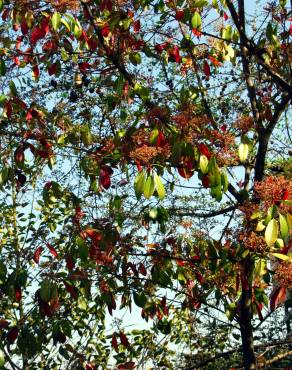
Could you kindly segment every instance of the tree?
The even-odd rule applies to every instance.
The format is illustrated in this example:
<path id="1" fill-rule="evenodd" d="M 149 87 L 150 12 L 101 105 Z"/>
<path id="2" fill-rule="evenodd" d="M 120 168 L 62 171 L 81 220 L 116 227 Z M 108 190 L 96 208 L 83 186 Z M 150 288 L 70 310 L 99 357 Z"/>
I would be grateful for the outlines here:
<path id="1" fill-rule="evenodd" d="M 257 350 L 275 338 L 255 339 L 255 332 L 285 304 L 287 315 L 291 307 L 292 266 L 291 261 L 291 141 L 289 122 L 292 93 L 291 76 L 291 9 L 285 0 L 273 2 L 258 1 L 255 10 L 243 0 L 228 0 L 162 1 L 84 0 L 12 1 L 0 0 L 1 20 L 0 52 L 1 96 L 1 249 L 0 272 L 1 310 L 0 314 L 1 348 L 0 362 L 3 368 L 22 369 L 85 368 L 130 369 L 152 363 L 155 368 L 178 368 L 177 351 L 167 345 L 168 340 L 192 352 L 198 338 L 199 352 L 216 357 L 225 349 L 237 353 L 231 366 L 253 369 L 268 358 Z M 125 331 L 118 319 L 112 329 L 107 326 L 106 315 L 134 305 L 142 309 L 141 318 L 154 322 L 152 329 Z M 287 333 L 291 325 L 287 316 Z M 207 337 L 204 326 L 211 330 Z M 221 338 L 229 342 L 226 348 Z"/>

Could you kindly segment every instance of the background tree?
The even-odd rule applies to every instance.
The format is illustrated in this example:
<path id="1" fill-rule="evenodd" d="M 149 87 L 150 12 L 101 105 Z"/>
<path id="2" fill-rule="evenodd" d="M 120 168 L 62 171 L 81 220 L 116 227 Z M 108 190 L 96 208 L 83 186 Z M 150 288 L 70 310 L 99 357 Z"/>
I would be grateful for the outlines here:
<path id="1" fill-rule="evenodd" d="M 270 360 L 271 341 L 280 350 L 276 355 L 289 356 L 284 337 L 257 338 L 256 334 L 269 319 L 276 326 L 275 309 L 286 302 L 286 314 L 289 314 L 289 290 L 292 281 L 291 264 L 291 155 L 289 121 L 291 97 L 291 5 L 284 1 L 270 3 L 260 0 L 255 8 L 246 2 L 196 0 L 192 2 L 86 0 L 8 1 L 1 0 L 0 64 L 1 84 L 1 250 L 0 273 L 1 305 L 1 366 L 12 369 L 99 368 L 133 369 L 152 363 L 155 368 L 178 368 L 177 348 L 193 353 L 195 343 L 200 347 L 186 367 L 209 366 L 207 355 L 216 361 L 224 351 L 235 351 L 231 362 L 223 365 L 253 369 Z M 142 309 L 142 318 L 153 323 L 153 328 L 128 332 L 118 319 L 111 329 L 104 316 L 135 305 Z M 269 348 L 259 353 L 262 345 Z"/>

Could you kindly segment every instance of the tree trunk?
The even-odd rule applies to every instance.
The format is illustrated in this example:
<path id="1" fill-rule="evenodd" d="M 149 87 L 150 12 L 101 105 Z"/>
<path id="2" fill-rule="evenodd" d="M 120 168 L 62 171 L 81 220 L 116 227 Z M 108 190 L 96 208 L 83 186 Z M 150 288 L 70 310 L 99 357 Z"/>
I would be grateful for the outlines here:
<path id="1" fill-rule="evenodd" d="M 253 315 L 252 310 L 252 294 L 251 279 L 250 279 L 252 272 L 252 263 L 249 258 L 244 263 L 245 266 L 244 270 L 245 280 L 242 284 L 242 293 L 240 301 L 240 315 L 239 319 L 241 335 L 243 352 L 243 361 L 245 370 L 256 369 L 256 359 L 254 349 L 253 335 L 252 318 Z"/>

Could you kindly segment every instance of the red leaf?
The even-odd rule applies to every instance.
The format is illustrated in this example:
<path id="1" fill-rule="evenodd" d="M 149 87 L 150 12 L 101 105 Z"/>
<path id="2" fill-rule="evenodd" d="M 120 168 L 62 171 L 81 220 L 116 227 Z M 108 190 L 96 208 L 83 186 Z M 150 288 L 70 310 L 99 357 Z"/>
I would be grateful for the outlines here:
<path id="1" fill-rule="evenodd" d="M 116 333 L 113 333 L 112 336 L 111 344 L 113 348 L 114 348 L 117 353 L 118 351 L 118 345 L 117 340 Z"/>
<path id="2" fill-rule="evenodd" d="M 7 339 L 10 344 L 13 344 L 17 338 L 19 333 L 19 331 L 17 327 L 13 327 L 8 333 L 7 335 Z"/>
<path id="3" fill-rule="evenodd" d="M 174 47 L 168 50 L 168 53 L 170 57 L 174 59 L 176 63 L 180 63 L 181 61 L 181 57 L 179 53 L 179 48 L 176 44 Z"/>
<path id="4" fill-rule="evenodd" d="M 133 24 L 133 29 L 135 33 L 138 33 L 139 32 L 141 27 L 140 22 L 140 20 L 136 20 Z"/>
<path id="5" fill-rule="evenodd" d="M 168 43 L 166 42 L 162 43 L 164 44 L 159 44 L 155 45 L 155 49 L 159 54 L 163 52 L 162 51 L 166 49 L 168 45 Z"/>
<path id="6" fill-rule="evenodd" d="M 183 178 L 188 179 L 192 177 L 194 173 L 193 164 L 193 163 L 192 159 L 188 158 L 184 160 L 183 160 L 182 164 L 179 168 L 178 166 L 178 172 Z"/>
<path id="7" fill-rule="evenodd" d="M 93 229 L 89 228 L 88 228 L 84 231 L 87 237 L 88 236 L 92 241 L 96 242 L 101 240 L 102 238 L 102 234 L 99 232 Z"/>
<path id="8" fill-rule="evenodd" d="M 260 303 L 255 302 L 255 304 L 258 316 L 261 322 L 262 320 L 263 322 L 263 317 L 261 312 L 263 305 Z"/>
<path id="9" fill-rule="evenodd" d="M 270 300 L 270 307 L 271 311 L 273 311 L 282 303 L 286 300 L 286 287 L 279 287 L 275 289 L 274 290 L 271 295 Z"/>
<path id="10" fill-rule="evenodd" d="M 48 18 L 44 18 L 41 23 L 41 26 L 40 27 L 42 31 L 44 34 L 45 36 L 49 31 L 49 20 Z"/>
<path id="11" fill-rule="evenodd" d="M 16 40 L 16 45 L 15 43 L 16 50 L 18 50 L 19 52 L 21 44 L 23 40 L 23 36 L 18 36 Z"/>
<path id="12" fill-rule="evenodd" d="M 204 281 L 204 279 L 202 275 L 202 274 L 196 271 L 195 273 L 196 277 L 198 280 L 201 285 Z"/>
<path id="13" fill-rule="evenodd" d="M 20 301 L 22 297 L 22 293 L 21 288 L 17 286 L 16 288 L 15 286 L 15 301 L 18 302 Z"/>
<path id="14" fill-rule="evenodd" d="M 136 366 L 134 362 L 132 361 L 130 362 L 126 362 L 128 363 L 121 364 L 117 366 L 118 370 L 130 370 L 135 368 Z"/>
<path id="15" fill-rule="evenodd" d="M 0 318 L 0 330 L 5 328 L 9 325 L 8 321 L 2 318 Z"/>
<path id="16" fill-rule="evenodd" d="M 97 370 L 96 366 L 89 363 L 87 363 L 86 366 L 86 368 L 84 369 L 89 370 Z"/>
<path id="17" fill-rule="evenodd" d="M 4 21 L 8 19 L 6 18 L 8 18 L 10 13 L 10 9 L 6 8 L 3 12 L 2 15 L 2 20 Z"/>
<path id="18" fill-rule="evenodd" d="M 121 342 L 122 345 L 126 347 L 129 347 L 130 345 L 130 344 L 126 336 L 123 332 L 120 332 L 119 335 Z"/>
<path id="19" fill-rule="evenodd" d="M 84 72 L 88 69 L 92 67 L 91 66 L 88 62 L 81 62 L 79 63 L 78 64 L 78 65 L 80 72 Z"/>
<path id="20" fill-rule="evenodd" d="M 86 41 L 87 43 L 87 44 L 91 50 L 95 51 L 97 48 L 98 44 L 97 40 L 93 37 L 92 37 Z"/>
<path id="21" fill-rule="evenodd" d="M 39 262 L 40 256 L 43 250 L 43 249 L 40 245 L 35 251 L 33 256 L 33 260 L 38 264 Z"/>
<path id="22" fill-rule="evenodd" d="M 51 77 L 51 75 L 55 75 L 57 70 L 57 65 L 56 63 L 52 63 L 48 68 L 48 73 Z"/>
<path id="23" fill-rule="evenodd" d="M 289 191 L 286 189 L 284 189 L 282 195 L 282 200 L 289 200 Z"/>
<path id="24" fill-rule="evenodd" d="M 37 65 L 34 65 L 32 68 L 32 73 L 34 78 L 38 78 L 40 74 L 39 69 Z"/>
<path id="25" fill-rule="evenodd" d="M 13 60 L 16 65 L 19 66 L 20 65 L 20 61 L 18 57 L 14 56 L 13 55 Z"/>
<path id="26" fill-rule="evenodd" d="M 47 40 L 44 44 L 43 43 L 42 50 L 47 53 L 53 53 L 57 51 L 57 43 L 53 40 Z"/>
<path id="27" fill-rule="evenodd" d="M 192 31 L 193 34 L 199 38 L 202 34 L 201 31 L 197 30 L 199 29 L 193 28 Z"/>
<path id="28" fill-rule="evenodd" d="M 106 165 L 102 165 L 100 169 L 99 182 L 99 183 L 104 189 L 108 189 L 110 187 L 111 183 L 111 176 L 113 172 L 112 168 Z"/>
<path id="29" fill-rule="evenodd" d="M 167 143 L 167 142 L 164 135 L 161 131 L 159 131 L 156 144 L 157 147 L 164 147 Z"/>
<path id="30" fill-rule="evenodd" d="M 229 17 L 228 16 L 226 12 L 224 12 L 223 15 L 224 20 L 227 21 Z"/>
<path id="31" fill-rule="evenodd" d="M 108 26 L 107 24 L 103 26 L 101 30 L 101 34 L 103 37 L 107 37 L 109 35 L 110 31 L 109 24 Z"/>
<path id="32" fill-rule="evenodd" d="M 111 0 L 102 0 L 100 4 L 100 11 L 103 12 L 104 10 L 108 10 L 110 13 L 112 10 L 112 4 Z"/>
<path id="33" fill-rule="evenodd" d="M 66 268 L 67 266 L 68 271 L 72 271 L 74 269 L 75 265 L 75 264 L 71 256 L 67 255 L 65 258 L 66 264 Z"/>
<path id="34" fill-rule="evenodd" d="M 201 154 L 205 155 L 208 159 L 210 159 L 212 155 L 209 150 L 207 146 L 204 144 L 202 143 L 198 145 L 198 148 Z"/>
<path id="35" fill-rule="evenodd" d="M 41 39 L 45 37 L 46 34 L 44 29 L 43 29 L 39 27 L 35 27 L 31 34 L 30 39 L 30 41 L 32 46 L 35 46 L 37 42 Z"/>
<path id="36" fill-rule="evenodd" d="M 56 258 L 58 258 L 58 254 L 55 248 L 53 247 L 48 243 L 46 243 L 46 245 L 48 248 L 51 254 Z"/>
<path id="37" fill-rule="evenodd" d="M 178 22 L 179 21 L 183 19 L 184 17 L 184 10 L 180 9 L 178 9 L 177 11 L 176 9 L 175 18 Z"/>
<path id="38" fill-rule="evenodd" d="M 71 296 L 75 301 L 78 297 L 78 293 L 76 289 L 73 285 L 71 285 L 64 281 L 64 284 L 67 291 Z"/>
<path id="39" fill-rule="evenodd" d="M 144 265 L 145 264 L 140 263 L 138 269 L 140 273 L 144 276 L 148 275 L 147 274 L 147 271 Z"/>
<path id="40" fill-rule="evenodd" d="M 10 101 L 7 101 L 4 106 L 4 109 L 8 118 L 10 118 L 12 114 L 12 105 Z"/>
<path id="41" fill-rule="evenodd" d="M 204 175 L 202 179 L 202 184 L 205 188 L 209 188 L 210 184 L 210 181 L 208 175 Z"/>
<path id="42" fill-rule="evenodd" d="M 209 78 L 211 74 L 210 66 L 209 65 L 207 61 L 204 61 L 204 71 L 205 75 L 209 80 Z"/>
<path id="43" fill-rule="evenodd" d="M 21 23 L 21 31 L 24 36 L 27 34 L 29 29 L 25 18 L 24 17 Z"/>

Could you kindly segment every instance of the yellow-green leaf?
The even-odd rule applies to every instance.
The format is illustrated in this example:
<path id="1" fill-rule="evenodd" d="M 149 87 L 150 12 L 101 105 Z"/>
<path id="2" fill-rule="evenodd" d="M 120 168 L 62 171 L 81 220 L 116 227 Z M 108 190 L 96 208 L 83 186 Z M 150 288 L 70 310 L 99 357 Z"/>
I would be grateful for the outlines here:
<path id="1" fill-rule="evenodd" d="M 239 150 L 238 151 L 240 162 L 242 162 L 242 163 L 246 161 L 248 157 L 249 151 L 249 149 L 248 144 L 241 143 L 239 146 Z"/>
<path id="2" fill-rule="evenodd" d="M 275 219 L 271 219 L 273 220 L 270 220 L 266 228 L 265 235 L 265 240 L 268 246 L 270 246 L 274 244 L 277 239 L 278 235 L 279 227 L 278 223 Z"/>
<path id="3" fill-rule="evenodd" d="M 134 182 L 134 187 L 136 196 L 138 199 L 142 195 L 145 183 L 145 175 L 144 171 L 140 171 L 137 175 Z"/>
<path id="4" fill-rule="evenodd" d="M 284 261 L 291 261 L 292 259 L 291 257 L 280 253 L 271 253 L 273 256 Z"/>
<path id="5" fill-rule="evenodd" d="M 161 200 L 164 199 L 165 195 L 165 189 L 160 177 L 155 173 L 154 174 L 154 178 L 155 188 L 157 192 L 159 197 Z"/>
<path id="6" fill-rule="evenodd" d="M 205 155 L 201 155 L 200 158 L 200 164 L 199 164 L 201 172 L 204 174 L 207 174 L 208 172 L 208 162 L 209 162 L 207 157 Z"/>
<path id="7" fill-rule="evenodd" d="M 202 20 L 200 14 L 197 12 L 195 12 L 191 20 L 191 22 L 192 28 L 196 29 L 200 29 L 202 24 Z"/>
<path id="8" fill-rule="evenodd" d="M 143 193 L 146 199 L 149 199 L 153 194 L 155 189 L 155 185 L 153 177 L 150 175 L 148 175 L 145 183 L 143 189 Z"/>
<path id="9" fill-rule="evenodd" d="M 289 229 L 288 224 L 285 217 L 281 214 L 279 214 L 280 229 L 281 237 L 285 240 L 289 233 Z"/>
<path id="10" fill-rule="evenodd" d="M 262 221 L 259 221 L 257 225 L 255 230 L 256 232 L 260 232 L 264 230 L 265 228 L 266 227 Z"/>
<path id="11" fill-rule="evenodd" d="M 61 22 L 61 16 L 59 12 L 55 12 L 52 17 L 51 19 L 53 30 L 56 31 L 59 29 Z"/>

